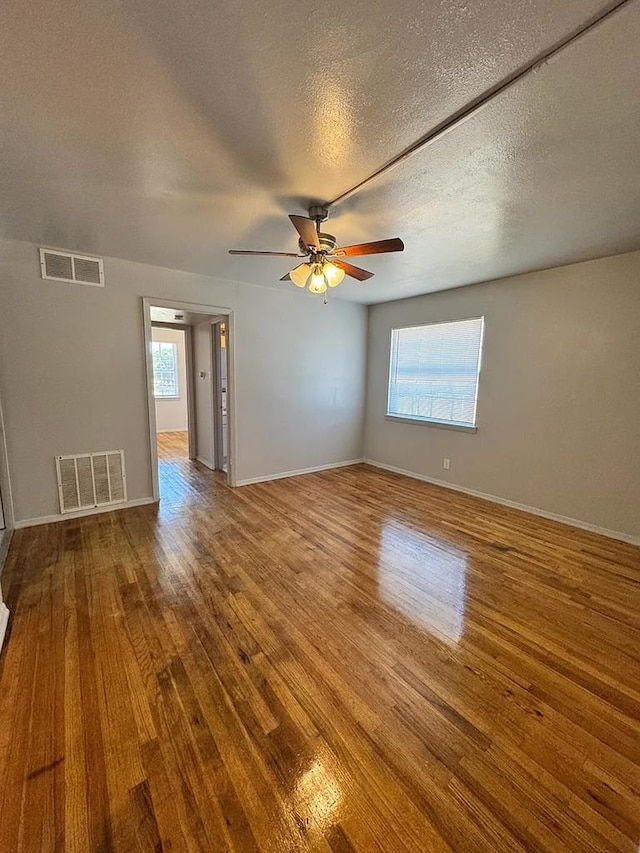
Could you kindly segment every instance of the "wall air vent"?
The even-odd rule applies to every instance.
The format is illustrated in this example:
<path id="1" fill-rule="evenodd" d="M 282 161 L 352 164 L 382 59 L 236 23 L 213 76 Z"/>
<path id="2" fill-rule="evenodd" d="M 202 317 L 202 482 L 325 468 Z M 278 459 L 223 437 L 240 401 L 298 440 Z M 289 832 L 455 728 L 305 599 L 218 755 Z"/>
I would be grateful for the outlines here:
<path id="1" fill-rule="evenodd" d="M 124 450 L 62 456 L 56 457 L 57 479 L 61 513 L 65 513 L 126 502 L 127 498 L 124 459 Z"/>
<path id="2" fill-rule="evenodd" d="M 103 259 L 74 254 L 58 250 L 40 248 L 40 262 L 42 279 L 73 282 L 103 287 L 104 283 Z"/>

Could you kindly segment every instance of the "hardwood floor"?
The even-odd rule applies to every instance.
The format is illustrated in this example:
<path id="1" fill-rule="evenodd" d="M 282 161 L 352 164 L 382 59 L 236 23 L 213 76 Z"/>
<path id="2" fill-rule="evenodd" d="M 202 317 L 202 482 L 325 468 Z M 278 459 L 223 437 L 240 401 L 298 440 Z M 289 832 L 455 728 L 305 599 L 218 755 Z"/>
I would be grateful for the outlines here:
<path id="1" fill-rule="evenodd" d="M 17 531 L 2 584 L 13 616 L 0 676 L 0 851 L 39 851 L 352 851 L 634 851 L 640 840 L 640 549 L 362 465 L 230 490 L 221 476 L 187 460 L 162 459 L 163 504 Z"/>
<path id="2" fill-rule="evenodd" d="M 172 431 L 168 432 L 157 433 L 157 441 L 158 455 L 159 459 L 185 458 L 188 457 L 188 431 Z"/>

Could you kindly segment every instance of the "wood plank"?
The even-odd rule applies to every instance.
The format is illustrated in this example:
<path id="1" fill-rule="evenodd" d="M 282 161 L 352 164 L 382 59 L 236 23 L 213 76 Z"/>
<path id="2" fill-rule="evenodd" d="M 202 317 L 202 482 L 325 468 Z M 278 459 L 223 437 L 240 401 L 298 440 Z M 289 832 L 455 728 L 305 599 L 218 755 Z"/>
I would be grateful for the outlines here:
<path id="1" fill-rule="evenodd" d="M 187 459 L 185 433 L 159 435 L 161 507 L 143 507 L 15 532 L 3 579 L 12 625 L 0 662 L 0 849 L 19 853 L 153 850 L 372 853 L 583 851 L 638 851 L 640 830 L 640 548 L 361 465 L 231 490 L 222 475 Z"/>

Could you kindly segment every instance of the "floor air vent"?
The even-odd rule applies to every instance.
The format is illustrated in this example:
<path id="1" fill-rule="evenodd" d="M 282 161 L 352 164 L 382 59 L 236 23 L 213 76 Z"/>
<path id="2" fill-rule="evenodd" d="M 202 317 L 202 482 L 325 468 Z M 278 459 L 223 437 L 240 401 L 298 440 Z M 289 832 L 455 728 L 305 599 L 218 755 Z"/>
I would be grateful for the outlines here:
<path id="1" fill-rule="evenodd" d="M 123 450 L 105 452 L 73 455 L 56 457 L 57 478 L 61 512 L 64 513 L 121 503 L 127 501 L 126 488 L 126 480 Z"/>
<path id="2" fill-rule="evenodd" d="M 41 274 L 43 279 L 81 283 L 96 286 L 104 286 L 104 272 L 102 259 L 68 253 L 63 251 L 40 248 L 40 258 Z"/>

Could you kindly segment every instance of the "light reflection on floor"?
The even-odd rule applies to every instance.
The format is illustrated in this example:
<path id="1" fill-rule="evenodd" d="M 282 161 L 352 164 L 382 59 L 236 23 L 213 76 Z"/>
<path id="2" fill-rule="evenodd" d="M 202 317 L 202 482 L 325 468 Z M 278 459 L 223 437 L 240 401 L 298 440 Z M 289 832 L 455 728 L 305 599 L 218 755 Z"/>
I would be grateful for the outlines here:
<path id="1" fill-rule="evenodd" d="M 312 820 L 321 831 L 326 831 L 330 825 L 338 820 L 336 812 L 342 800 L 342 791 L 335 777 L 321 758 L 316 758 L 307 771 L 297 780 L 294 795 L 296 811 L 306 824 Z"/>
<path id="2" fill-rule="evenodd" d="M 450 642 L 460 642 L 464 631 L 465 589 L 468 555 L 449 543 L 430 536 L 410 523 L 400 519 L 392 519 L 384 523 L 381 533 L 378 567 L 378 582 L 380 596 L 386 603 L 403 613 L 416 625 Z"/>

